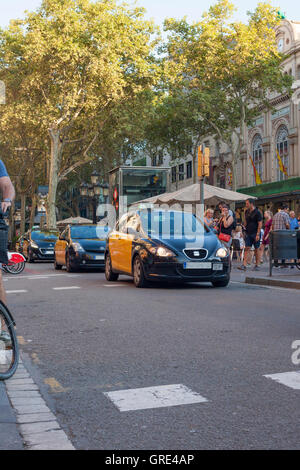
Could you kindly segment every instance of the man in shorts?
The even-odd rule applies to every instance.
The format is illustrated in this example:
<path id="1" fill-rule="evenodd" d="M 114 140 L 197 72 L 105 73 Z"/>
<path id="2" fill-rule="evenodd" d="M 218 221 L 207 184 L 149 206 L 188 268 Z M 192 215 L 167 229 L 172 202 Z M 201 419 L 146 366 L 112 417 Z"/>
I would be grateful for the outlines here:
<path id="1" fill-rule="evenodd" d="M 0 208 L 0 265 L 7 262 L 7 232 L 8 234 L 7 226 L 5 222 L 4 217 L 9 207 L 11 207 L 13 201 L 15 197 L 15 192 L 14 187 L 8 174 L 4 163 L 0 159 L 0 191 L 2 195 L 2 200 Z M 0 299 L 5 305 L 7 302 L 6 297 L 6 293 L 4 288 L 2 276 L 2 271 L 0 268 Z"/>
<path id="2" fill-rule="evenodd" d="M 254 246 L 255 254 L 255 265 L 254 270 L 259 270 L 260 260 L 260 252 L 259 250 L 260 246 L 262 223 L 262 215 L 259 210 L 255 206 L 255 200 L 249 199 L 246 201 L 245 222 L 245 251 L 243 265 L 237 268 L 241 270 L 246 271 L 249 260 L 250 251 L 253 245 Z"/>

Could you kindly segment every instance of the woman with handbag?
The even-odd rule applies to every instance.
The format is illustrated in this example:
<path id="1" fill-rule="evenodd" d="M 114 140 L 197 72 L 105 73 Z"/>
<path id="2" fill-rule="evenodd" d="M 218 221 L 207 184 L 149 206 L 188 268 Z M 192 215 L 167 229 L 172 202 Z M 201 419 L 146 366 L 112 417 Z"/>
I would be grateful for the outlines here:
<path id="1" fill-rule="evenodd" d="M 218 225 L 219 235 L 218 234 L 219 239 L 224 245 L 227 249 L 230 249 L 232 242 L 232 233 L 234 226 L 234 220 L 233 216 L 229 213 L 229 208 L 225 203 L 222 208 L 222 215 L 221 217 Z"/>

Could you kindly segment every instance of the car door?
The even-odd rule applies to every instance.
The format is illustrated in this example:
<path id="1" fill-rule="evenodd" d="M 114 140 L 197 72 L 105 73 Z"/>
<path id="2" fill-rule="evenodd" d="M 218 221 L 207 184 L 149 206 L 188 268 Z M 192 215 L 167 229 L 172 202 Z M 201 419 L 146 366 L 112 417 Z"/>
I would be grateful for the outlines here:
<path id="1" fill-rule="evenodd" d="M 122 270 L 121 268 L 122 264 L 121 255 L 121 234 L 123 231 L 124 226 L 127 220 L 127 215 L 124 215 L 116 225 L 113 231 L 110 233 L 109 238 L 109 250 L 111 261 L 112 269 L 118 271 Z"/>
<path id="2" fill-rule="evenodd" d="M 131 275 L 132 271 L 132 249 L 133 243 L 135 236 L 136 231 L 137 233 L 139 222 L 139 218 L 137 214 L 132 214 L 128 216 L 128 217 L 126 222 L 120 231 L 119 249 L 120 253 L 120 270 Z"/>
<path id="3" fill-rule="evenodd" d="M 67 238 L 68 240 L 69 228 L 67 228 L 60 236 L 56 243 L 55 247 L 55 251 L 56 261 L 59 265 L 65 265 L 66 263 L 66 251 L 68 243 Z"/>

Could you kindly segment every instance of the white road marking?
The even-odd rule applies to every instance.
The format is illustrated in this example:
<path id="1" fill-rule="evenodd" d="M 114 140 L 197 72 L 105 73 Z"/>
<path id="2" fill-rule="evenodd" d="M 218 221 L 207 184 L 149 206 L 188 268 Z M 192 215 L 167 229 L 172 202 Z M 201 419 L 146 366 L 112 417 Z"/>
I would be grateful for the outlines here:
<path id="1" fill-rule="evenodd" d="M 125 287 L 129 284 L 124 285 L 126 284 L 118 284 L 120 285 L 114 284 L 104 284 L 106 285 L 102 285 L 102 287 L 107 287 L 111 288 L 118 287 Z"/>
<path id="2" fill-rule="evenodd" d="M 114 404 L 121 412 L 158 408 L 201 403 L 207 402 L 208 400 L 197 393 L 194 392 L 182 384 L 176 384 L 136 389 L 122 390 L 104 393 Z"/>
<path id="3" fill-rule="evenodd" d="M 25 290 L 9 290 L 11 291 L 6 291 L 7 294 L 15 294 L 22 293 L 26 293 L 29 291 Z"/>
<path id="4" fill-rule="evenodd" d="M 71 278 L 79 277 L 81 275 L 71 274 L 67 274 L 61 273 L 63 274 L 55 274 L 35 275 L 33 274 L 29 275 L 29 274 L 25 276 L 18 276 L 18 275 L 5 278 L 4 280 L 6 281 L 13 280 L 21 280 L 19 279 L 32 280 L 47 279 L 52 277 L 56 277 Z"/>
<path id="5" fill-rule="evenodd" d="M 292 371 L 294 372 L 278 373 L 279 374 L 266 375 L 263 377 L 269 378 L 277 382 L 295 390 L 300 390 L 300 371 Z"/>
<path id="6" fill-rule="evenodd" d="M 71 290 L 77 290 L 81 289 L 81 287 L 75 286 L 69 286 L 65 287 L 56 287 L 52 289 L 56 291 Z"/>

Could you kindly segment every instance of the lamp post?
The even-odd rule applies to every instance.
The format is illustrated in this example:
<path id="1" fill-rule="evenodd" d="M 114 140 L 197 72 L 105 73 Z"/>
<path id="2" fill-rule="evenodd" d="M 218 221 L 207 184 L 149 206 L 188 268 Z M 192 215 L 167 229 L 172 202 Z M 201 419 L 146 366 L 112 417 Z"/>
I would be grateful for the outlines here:
<path id="1" fill-rule="evenodd" d="M 109 191 L 107 183 L 100 183 L 99 181 L 100 175 L 95 170 L 91 176 L 91 184 L 83 183 L 80 186 L 80 193 L 84 200 L 92 202 L 93 212 L 93 223 L 96 224 L 97 222 L 97 209 L 100 202 L 106 202 L 102 200 L 102 194 L 106 199 Z"/>

